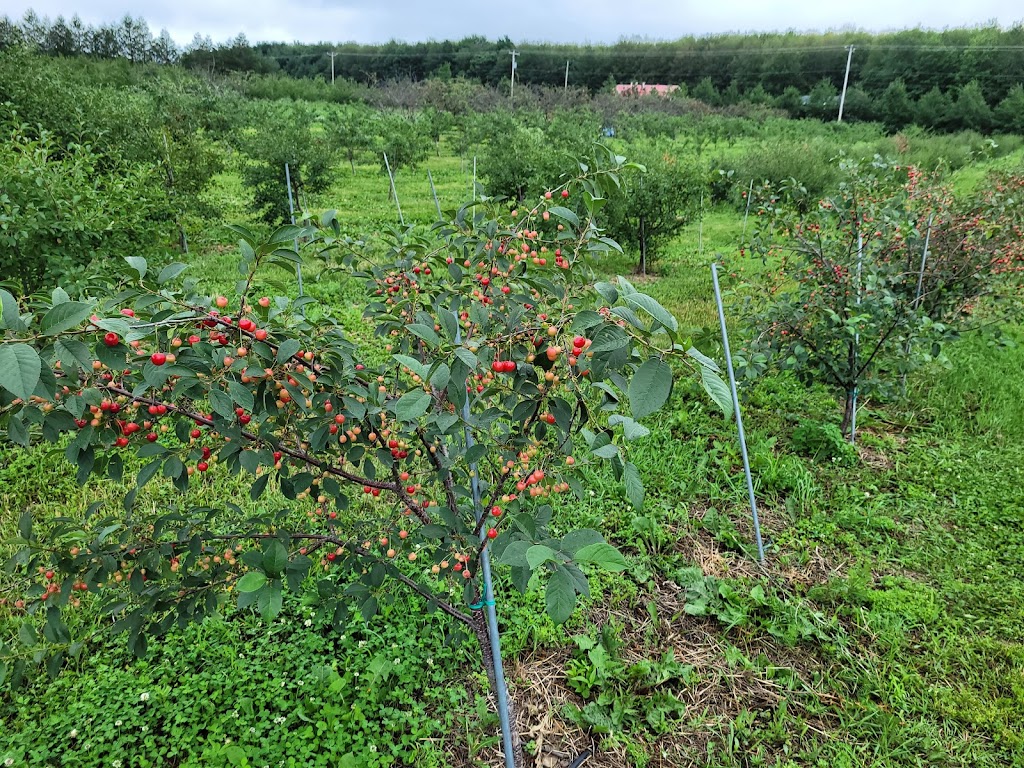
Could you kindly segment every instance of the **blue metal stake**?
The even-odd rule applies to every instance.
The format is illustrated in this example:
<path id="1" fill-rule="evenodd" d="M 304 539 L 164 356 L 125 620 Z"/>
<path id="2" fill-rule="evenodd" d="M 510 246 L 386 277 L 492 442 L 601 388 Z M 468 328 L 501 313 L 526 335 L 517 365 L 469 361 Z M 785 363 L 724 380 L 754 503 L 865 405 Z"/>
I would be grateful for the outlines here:
<path id="1" fill-rule="evenodd" d="M 293 199 L 292 188 L 290 178 L 290 171 L 289 164 L 285 163 L 286 181 L 288 192 L 288 199 L 290 211 L 290 216 L 291 224 L 295 226 L 294 204 Z M 303 281 L 301 268 L 301 264 L 296 262 L 296 273 L 298 285 L 299 298 L 303 296 Z M 294 244 L 295 249 L 297 253 L 299 249 L 298 239 L 296 238 Z"/>
<path id="2" fill-rule="evenodd" d="M 760 527 L 758 513 L 740 408 L 734 370 L 732 363 L 725 318 L 719 283 L 716 263 L 712 263 L 711 268 L 715 295 L 720 321 L 720 325 L 735 417 L 737 425 L 742 458 L 754 529 L 759 562 L 763 565 L 764 561 L 764 547 Z"/>
<path id="3" fill-rule="evenodd" d="M 489 552 L 489 547 L 484 547 L 481 553 L 480 560 L 484 583 L 484 599 L 496 688 L 497 705 L 502 734 L 506 768 L 515 768 L 515 752 L 508 709 L 508 691 L 503 669 Z M 477 464 L 473 462 L 470 466 L 471 476 L 471 487 L 476 521 L 479 526 L 483 514 Z M 469 398 L 467 394 L 462 410 L 467 450 L 473 448 L 474 442 L 469 424 L 470 416 Z M 456 344 L 461 344 L 461 328 L 457 323 Z M 486 531 L 480 525 L 480 541 L 485 542 Z"/>

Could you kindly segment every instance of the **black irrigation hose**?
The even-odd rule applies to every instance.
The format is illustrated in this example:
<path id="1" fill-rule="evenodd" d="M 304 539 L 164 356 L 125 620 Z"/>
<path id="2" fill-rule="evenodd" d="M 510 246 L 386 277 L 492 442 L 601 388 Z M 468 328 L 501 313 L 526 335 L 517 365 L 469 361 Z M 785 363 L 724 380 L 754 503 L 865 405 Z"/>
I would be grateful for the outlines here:
<path id="1" fill-rule="evenodd" d="M 569 764 L 567 768 L 580 768 L 592 755 L 592 749 L 587 749 L 582 753 L 574 760 Z"/>

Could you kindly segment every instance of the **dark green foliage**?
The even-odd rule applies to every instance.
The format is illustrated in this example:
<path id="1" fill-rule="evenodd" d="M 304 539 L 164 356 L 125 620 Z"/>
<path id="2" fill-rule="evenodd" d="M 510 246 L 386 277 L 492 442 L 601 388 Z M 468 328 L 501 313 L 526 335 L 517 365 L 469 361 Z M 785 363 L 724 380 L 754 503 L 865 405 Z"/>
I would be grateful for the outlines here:
<path id="1" fill-rule="evenodd" d="M 306 195 L 322 192 L 330 183 L 336 151 L 329 138 L 327 128 L 310 108 L 301 104 L 293 104 L 284 109 L 253 106 L 250 113 L 251 129 L 244 131 L 237 139 L 239 148 L 246 158 L 241 170 L 244 182 L 253 194 L 252 208 L 266 223 L 279 224 L 290 220 L 289 193 L 286 181 L 286 163 L 291 177 L 293 202 L 297 216 L 304 204 Z"/>
<path id="2" fill-rule="evenodd" d="M 124 255 L 143 256 L 157 254 L 170 240 L 171 207 L 156 168 L 141 165 L 120 167 L 116 172 L 103 169 L 102 159 L 88 147 L 74 145 L 60 147 L 45 131 L 38 140 L 12 130 L 0 144 L 0 274 L 28 295 L 58 280 L 67 290 L 88 274 L 105 273 Z"/>
<path id="3" fill-rule="evenodd" d="M 692 158 L 679 155 L 677 149 L 667 142 L 634 144 L 630 150 L 631 159 L 645 166 L 647 172 L 630 174 L 623 178 L 621 194 L 614 195 L 604 210 L 603 221 L 607 233 L 624 246 L 629 246 L 639 252 L 638 272 L 645 274 L 658 251 L 696 217 L 702 196 L 709 203 L 710 195 L 705 172 Z"/>
<path id="4" fill-rule="evenodd" d="M 856 450 L 845 438 L 837 424 L 803 420 L 792 433 L 791 442 L 794 450 L 798 453 L 819 461 L 831 461 L 843 464 L 849 464 L 856 461 L 857 455 Z"/>

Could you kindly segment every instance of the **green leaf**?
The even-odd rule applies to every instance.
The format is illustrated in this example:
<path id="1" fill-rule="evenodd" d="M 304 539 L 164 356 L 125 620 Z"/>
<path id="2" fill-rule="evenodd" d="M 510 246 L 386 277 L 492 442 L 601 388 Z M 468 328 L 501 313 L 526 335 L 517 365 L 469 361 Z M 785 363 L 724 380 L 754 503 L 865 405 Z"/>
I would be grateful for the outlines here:
<path id="1" fill-rule="evenodd" d="M 28 430 L 21 418 L 14 416 L 9 419 L 7 427 L 8 438 L 11 442 L 24 447 L 28 447 L 30 443 Z"/>
<path id="2" fill-rule="evenodd" d="M 579 220 L 576 214 L 570 209 L 560 206 L 554 206 L 549 209 L 550 214 L 567 221 L 574 226 L 579 226 Z"/>
<path id="3" fill-rule="evenodd" d="M 582 548 L 575 553 L 574 560 L 578 563 L 585 563 L 595 565 L 609 571 L 622 571 L 626 569 L 627 565 L 624 557 L 616 548 L 606 543 L 595 543 Z"/>
<path id="4" fill-rule="evenodd" d="M 560 550 L 572 556 L 577 550 L 589 545 L 603 542 L 604 539 L 600 532 L 592 529 L 581 529 L 570 532 L 561 538 Z"/>
<path id="5" fill-rule="evenodd" d="M 642 509 L 643 505 L 645 492 L 642 480 L 639 471 L 635 465 L 630 462 L 626 462 L 623 471 L 623 479 L 627 498 L 634 507 L 638 510 Z"/>
<path id="6" fill-rule="evenodd" d="M 526 568 L 530 567 L 526 555 L 527 551 L 533 546 L 531 542 L 527 541 L 514 541 L 506 547 L 500 559 L 501 564 L 515 567 Z"/>
<path id="7" fill-rule="evenodd" d="M 236 587 L 239 592 L 254 592 L 262 588 L 267 582 L 267 578 L 265 574 L 257 571 L 253 571 L 245 574 L 237 583 Z"/>
<path id="8" fill-rule="evenodd" d="M 401 365 L 412 370 L 414 374 L 418 375 L 422 378 L 427 378 L 428 367 L 417 360 L 411 357 L 404 355 L 396 354 L 392 357 Z"/>
<path id="9" fill-rule="evenodd" d="M 267 541 L 263 546 L 264 559 L 263 563 L 266 574 L 272 577 L 276 577 L 283 573 L 288 563 L 288 553 L 287 549 L 281 541 L 275 538 Z"/>
<path id="10" fill-rule="evenodd" d="M 22 622 L 18 628 L 18 637 L 22 644 L 27 647 L 34 647 L 38 642 L 38 637 L 34 627 L 26 622 Z"/>
<path id="11" fill-rule="evenodd" d="M 148 264 L 145 258 L 137 256 L 131 256 L 124 259 L 127 263 L 139 273 L 139 278 L 143 279 L 148 271 Z"/>
<path id="12" fill-rule="evenodd" d="M 628 396 L 632 415 L 634 419 L 639 419 L 658 411 L 667 401 L 671 392 L 673 379 L 671 367 L 661 359 L 651 358 L 641 365 L 634 375 L 629 385 Z"/>
<path id="13" fill-rule="evenodd" d="M 527 550 L 525 555 L 527 563 L 531 569 L 535 569 L 542 564 L 551 560 L 557 560 L 557 554 L 554 550 L 547 546 L 541 545 L 533 545 Z"/>
<path id="14" fill-rule="evenodd" d="M 721 369 L 715 361 L 702 353 L 694 347 L 690 347 L 687 351 L 686 354 L 699 362 L 701 366 L 708 368 L 717 373 L 721 373 Z"/>
<path id="15" fill-rule="evenodd" d="M 637 294 L 622 295 L 623 301 L 629 305 L 645 312 L 653 318 L 662 326 L 674 334 L 678 329 L 678 323 L 672 315 L 654 299 L 644 294 Z"/>
<path id="16" fill-rule="evenodd" d="M 428 346 L 436 347 L 440 344 L 440 340 L 434 329 L 426 325 L 420 324 L 411 324 L 405 327 L 409 331 L 427 343 Z"/>
<path id="17" fill-rule="evenodd" d="M 405 394 L 394 404 L 393 409 L 398 420 L 403 421 L 414 421 L 423 415 L 429 407 L 431 400 L 430 394 L 420 389 L 416 389 Z"/>
<path id="18" fill-rule="evenodd" d="M 286 362 L 296 354 L 301 347 L 301 343 L 295 339 L 287 339 L 279 345 L 276 358 L 278 362 Z"/>
<path id="19" fill-rule="evenodd" d="M 210 404 L 214 412 L 227 419 L 231 420 L 235 416 L 233 400 L 226 394 L 218 390 L 210 390 L 209 397 Z"/>
<path id="20" fill-rule="evenodd" d="M 614 444 L 605 444 L 592 451 L 593 455 L 603 459 L 611 459 L 619 454 L 620 448 Z"/>
<path id="21" fill-rule="evenodd" d="M 0 319 L 4 328 L 19 331 L 25 330 L 25 324 L 21 319 L 19 306 L 13 295 L 0 287 Z"/>
<path id="22" fill-rule="evenodd" d="M 571 577 L 564 568 L 560 568 L 552 575 L 547 584 L 545 592 L 545 598 L 546 612 L 556 624 L 561 624 L 568 620 L 576 606 L 577 596 L 575 586 Z"/>
<path id="23" fill-rule="evenodd" d="M 160 272 L 156 280 L 157 284 L 161 285 L 175 278 L 188 268 L 188 265 L 180 262 L 174 262 L 164 267 Z"/>
<path id="24" fill-rule="evenodd" d="M 733 417 L 733 405 L 731 391 L 729 387 L 718 374 L 714 372 L 709 368 L 701 366 L 701 378 L 702 384 L 705 390 L 728 418 Z"/>
<path id="25" fill-rule="evenodd" d="M 69 301 L 53 307 L 45 313 L 40 323 L 40 330 L 43 335 L 57 335 L 78 326 L 90 317 L 93 309 L 92 305 L 84 302 L 74 301 Z"/>
<path id="26" fill-rule="evenodd" d="M 81 342 L 75 339 L 66 338 L 64 339 L 58 339 L 55 343 L 55 352 L 62 365 L 71 368 L 77 365 L 84 370 L 89 370 L 92 363 L 92 356 L 87 346 Z"/>
<path id="27" fill-rule="evenodd" d="M 254 397 L 249 388 L 239 382 L 233 381 L 228 382 L 228 389 L 234 403 L 248 411 L 252 410 L 254 406 Z"/>
<path id="28" fill-rule="evenodd" d="M 611 426 L 622 424 L 624 437 L 628 440 L 634 440 L 643 438 L 650 435 L 650 430 L 646 427 L 628 416 L 618 414 L 614 414 L 608 418 Z"/>
<path id="29" fill-rule="evenodd" d="M 267 584 L 257 593 L 257 608 L 265 621 L 272 621 L 280 612 L 283 604 L 282 587 L 281 582 L 277 579 Z"/>
<path id="30" fill-rule="evenodd" d="M 0 385 L 17 397 L 26 400 L 32 395 L 40 379 L 41 363 L 39 356 L 33 348 L 26 344 L 20 343 L 0 345 Z"/>

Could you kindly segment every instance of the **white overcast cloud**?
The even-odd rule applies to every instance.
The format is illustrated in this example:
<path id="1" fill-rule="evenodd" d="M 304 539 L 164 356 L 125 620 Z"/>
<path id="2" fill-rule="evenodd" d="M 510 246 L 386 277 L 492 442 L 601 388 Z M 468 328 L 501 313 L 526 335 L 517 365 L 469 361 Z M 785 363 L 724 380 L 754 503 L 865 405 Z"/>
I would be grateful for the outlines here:
<path id="1" fill-rule="evenodd" d="M 2 12 L 17 19 L 29 8 L 52 19 L 59 15 L 70 18 L 76 11 L 86 24 L 114 23 L 126 13 L 145 18 L 154 34 L 165 27 L 179 44 L 187 44 L 195 33 L 211 36 L 218 43 L 243 32 L 250 41 L 342 42 L 382 42 L 392 39 L 411 41 L 454 39 L 477 34 L 492 39 L 507 36 L 517 43 L 546 41 L 606 43 L 636 37 L 661 40 L 726 32 L 861 29 L 877 31 L 916 27 L 938 29 L 996 22 L 1005 27 L 1024 21 L 1024 7 L 1019 0 L 855 0 L 851 2 L 746 0 L 632 0 L 519 0 L 514 3 L 408 0 L 317 0 L 294 6 L 275 0 L 93 0 L 84 7 L 80 0 L 5 0 Z"/>

